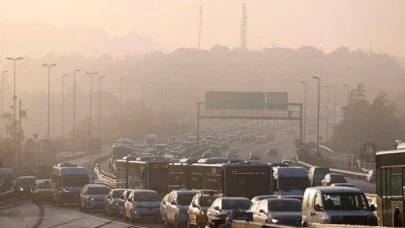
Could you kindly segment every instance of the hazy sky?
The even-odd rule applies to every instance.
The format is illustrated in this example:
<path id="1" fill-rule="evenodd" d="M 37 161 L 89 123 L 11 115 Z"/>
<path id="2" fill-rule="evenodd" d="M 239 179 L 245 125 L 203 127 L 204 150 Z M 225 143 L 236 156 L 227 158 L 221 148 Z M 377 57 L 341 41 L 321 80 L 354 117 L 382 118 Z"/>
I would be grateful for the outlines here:
<path id="1" fill-rule="evenodd" d="M 165 51 L 173 50 L 179 47 L 196 47 L 198 42 L 198 23 L 199 5 L 203 3 L 203 26 L 202 47 L 207 50 L 216 44 L 226 45 L 230 47 L 239 46 L 240 41 L 239 37 L 241 13 L 241 3 L 246 1 L 248 14 L 248 48 L 257 49 L 274 45 L 279 46 L 296 48 L 304 45 L 311 45 L 328 52 L 342 45 L 347 46 L 352 49 L 372 49 L 379 52 L 387 52 L 391 54 L 405 56 L 405 43 L 404 18 L 405 1 L 399 0 L 286 0 L 279 1 L 267 0 L 207 0 L 203 1 L 191 0 L 72 0 L 66 1 L 56 0 L 10 0 L 10 4 L 8 20 L 10 25 L 7 29 L 5 44 L 9 44 L 14 40 L 6 39 L 16 32 L 13 26 L 14 22 L 42 22 L 57 26 L 84 26 L 104 30 L 113 37 L 120 37 L 132 32 L 136 32 L 153 39 L 159 48 L 164 47 Z M 0 0 L 0 25 L 4 24 L 7 0 Z M 12 50 L 6 48 L 3 55 L 14 52 Z M 4 33 L 0 32 L 0 42 Z M 71 34 L 77 38 L 81 34 Z"/>

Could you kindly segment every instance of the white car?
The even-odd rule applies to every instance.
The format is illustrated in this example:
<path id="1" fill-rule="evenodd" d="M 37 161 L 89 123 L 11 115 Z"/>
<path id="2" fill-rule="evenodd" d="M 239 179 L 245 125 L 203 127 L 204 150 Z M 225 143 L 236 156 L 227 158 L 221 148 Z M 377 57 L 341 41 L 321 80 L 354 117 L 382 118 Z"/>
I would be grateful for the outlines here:
<path id="1" fill-rule="evenodd" d="M 105 203 L 105 198 L 109 193 L 111 189 L 107 186 L 102 184 L 88 184 L 84 186 L 82 191 L 80 195 L 80 210 L 82 211 L 86 211 L 98 209 L 104 209 Z"/>
<path id="2" fill-rule="evenodd" d="M 366 177 L 366 181 L 372 183 L 374 181 L 375 183 L 376 179 L 376 174 L 375 170 L 369 170 L 369 172 L 368 172 Z"/>

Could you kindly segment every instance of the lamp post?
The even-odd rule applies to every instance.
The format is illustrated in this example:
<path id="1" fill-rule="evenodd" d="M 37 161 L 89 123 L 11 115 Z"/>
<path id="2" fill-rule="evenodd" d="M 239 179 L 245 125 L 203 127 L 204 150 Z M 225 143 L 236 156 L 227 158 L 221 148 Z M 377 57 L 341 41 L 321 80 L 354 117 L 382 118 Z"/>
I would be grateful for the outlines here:
<path id="1" fill-rule="evenodd" d="M 349 104 L 350 98 L 350 86 L 346 84 L 342 85 L 346 87 L 347 87 L 347 104 Z"/>
<path id="2" fill-rule="evenodd" d="M 4 71 L 2 72 L 1 89 L 1 125 L 0 130 L 1 128 L 1 133 L 3 133 L 3 128 L 4 124 L 3 119 L 4 121 L 4 115 L 3 117 L 4 113 L 3 109 L 4 101 L 4 78 L 5 74 L 9 71 Z"/>
<path id="3" fill-rule="evenodd" d="M 328 120 L 329 114 L 329 86 L 325 86 L 323 87 L 327 88 L 328 93 L 327 94 L 327 104 L 326 108 L 327 106 L 326 113 L 326 135 L 325 142 L 329 141 L 328 140 L 328 136 L 329 124 Z"/>
<path id="4" fill-rule="evenodd" d="M 17 149 L 16 140 L 16 124 L 15 126 L 16 120 L 16 102 L 17 98 L 16 93 L 16 61 L 24 59 L 22 58 L 24 57 L 13 58 L 9 57 L 5 58 L 8 60 L 12 60 L 14 63 L 14 85 L 13 98 L 14 106 L 13 112 L 14 110 L 13 117 L 13 129 L 14 147 L 14 152 L 16 157 L 17 152 L 16 147 Z M 18 161 L 17 158 L 16 161 Z"/>
<path id="5" fill-rule="evenodd" d="M 91 153 L 91 144 L 92 126 L 92 80 L 93 82 L 92 78 L 94 74 L 95 75 L 98 73 L 96 72 L 86 72 L 87 75 L 90 75 L 90 94 L 89 115 L 89 128 L 88 132 L 89 142 L 89 153 Z"/>
<path id="6" fill-rule="evenodd" d="M 101 83 L 102 79 L 106 77 L 107 76 L 100 76 L 98 79 L 99 84 L 98 85 L 98 92 L 99 90 L 98 99 L 98 137 L 101 141 Z"/>
<path id="7" fill-rule="evenodd" d="M 68 76 L 68 74 L 64 74 L 62 77 L 62 109 L 61 124 L 61 130 L 62 135 L 61 136 L 63 140 L 64 138 L 64 89 L 65 91 L 64 86 L 64 78 Z"/>
<path id="8" fill-rule="evenodd" d="M 122 119 L 122 81 L 126 79 L 127 78 L 124 77 L 120 78 L 120 115 Z"/>
<path id="9" fill-rule="evenodd" d="M 337 88 L 336 86 L 332 86 L 332 89 L 333 87 L 335 91 L 334 92 L 335 97 L 334 100 L 334 126 L 336 126 L 336 110 L 337 96 Z"/>
<path id="10" fill-rule="evenodd" d="M 304 113 L 303 122 L 304 120 L 303 129 L 303 141 L 305 144 L 305 137 L 306 121 L 306 101 L 307 93 L 306 95 L 307 89 L 307 83 L 305 81 L 301 81 L 302 84 L 304 84 Z"/>
<path id="11" fill-rule="evenodd" d="M 73 157 L 75 154 L 75 95 L 76 89 L 75 91 L 76 86 L 76 82 L 75 78 L 76 72 L 82 71 L 80 69 L 76 69 L 75 71 L 74 69 L 73 86 L 73 149 L 72 147 Z"/>
<path id="12" fill-rule="evenodd" d="M 313 77 L 313 78 L 318 80 L 318 106 L 317 123 L 317 145 L 316 143 L 317 147 L 317 153 L 319 150 L 319 136 L 320 120 L 320 92 L 321 82 L 321 78 L 319 77 Z"/>
<path id="13" fill-rule="evenodd" d="M 48 114 L 47 123 L 47 137 L 48 147 L 49 145 L 50 128 L 50 68 L 54 66 L 56 66 L 56 64 L 43 64 L 41 65 L 48 68 L 48 111 L 47 116 Z"/>

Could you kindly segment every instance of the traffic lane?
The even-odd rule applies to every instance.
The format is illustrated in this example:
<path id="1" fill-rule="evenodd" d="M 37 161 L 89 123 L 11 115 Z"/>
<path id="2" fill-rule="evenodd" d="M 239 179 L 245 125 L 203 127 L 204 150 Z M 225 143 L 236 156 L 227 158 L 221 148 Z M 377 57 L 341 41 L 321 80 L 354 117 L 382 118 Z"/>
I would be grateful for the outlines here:
<path id="1" fill-rule="evenodd" d="M 359 179 L 355 179 L 347 178 L 346 179 L 348 183 L 352 183 L 355 187 L 361 190 L 365 193 L 369 193 L 374 194 L 376 193 L 376 184 L 374 183 L 370 183 L 366 182 L 365 177 L 364 180 Z"/>
<path id="2" fill-rule="evenodd" d="M 38 223 L 40 226 L 41 222 L 41 217 L 43 217 L 43 213 L 41 213 L 40 207 L 32 203 L 27 200 L 22 200 L 16 205 L 0 210 L 0 227 L 7 227 L 11 228 L 18 227 L 34 227 Z"/>

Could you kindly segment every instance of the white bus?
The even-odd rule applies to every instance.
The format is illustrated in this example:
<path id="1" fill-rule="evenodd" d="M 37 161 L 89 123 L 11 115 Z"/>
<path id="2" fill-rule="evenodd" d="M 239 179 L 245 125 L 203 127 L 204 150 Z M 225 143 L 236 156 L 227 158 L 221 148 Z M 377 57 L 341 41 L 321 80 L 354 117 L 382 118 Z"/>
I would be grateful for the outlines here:
<path id="1" fill-rule="evenodd" d="M 51 178 L 51 185 L 53 200 L 54 204 L 58 204 L 62 206 L 66 203 L 80 203 L 80 194 L 82 189 L 85 185 L 90 183 L 90 179 L 86 168 L 75 166 L 77 167 L 64 167 L 63 165 L 59 165 L 53 167 Z"/>
<path id="2" fill-rule="evenodd" d="M 290 195 L 303 196 L 306 188 L 310 187 L 310 183 L 309 180 L 308 175 L 305 169 L 301 167 L 273 167 L 273 187 L 275 194 L 284 195 Z"/>

